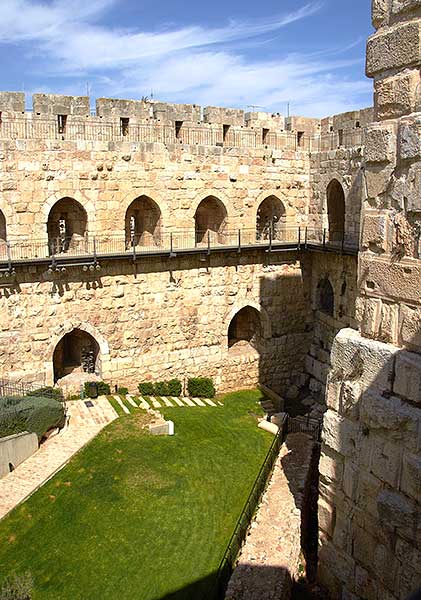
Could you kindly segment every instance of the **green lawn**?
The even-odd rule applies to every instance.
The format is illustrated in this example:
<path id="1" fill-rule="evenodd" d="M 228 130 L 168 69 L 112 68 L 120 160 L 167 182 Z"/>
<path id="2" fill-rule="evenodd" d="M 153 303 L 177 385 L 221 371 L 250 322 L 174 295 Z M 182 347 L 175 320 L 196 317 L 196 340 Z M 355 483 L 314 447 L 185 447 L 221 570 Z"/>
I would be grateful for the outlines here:
<path id="1" fill-rule="evenodd" d="M 153 437 L 140 428 L 146 417 L 139 409 L 111 424 L 70 462 L 61 472 L 0 523 L 0 580 L 8 573 L 30 571 L 35 581 L 34 599 L 51 600 L 157 600 L 165 598 L 206 600 L 206 590 L 219 563 L 238 517 L 273 438 L 256 427 L 256 414 L 260 414 L 260 392 L 248 391 L 228 395 L 223 399 L 224 407 L 164 409 L 164 415 L 175 422 L 176 435 L 172 437 Z"/>

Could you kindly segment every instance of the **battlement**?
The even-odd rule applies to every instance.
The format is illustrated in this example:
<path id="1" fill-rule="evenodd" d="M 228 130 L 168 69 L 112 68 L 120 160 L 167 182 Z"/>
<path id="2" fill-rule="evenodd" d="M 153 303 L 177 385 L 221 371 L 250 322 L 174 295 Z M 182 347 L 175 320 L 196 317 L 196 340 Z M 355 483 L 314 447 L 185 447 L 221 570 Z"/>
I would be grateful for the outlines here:
<path id="1" fill-rule="evenodd" d="M 179 144 L 252 148 L 267 147 L 279 150 L 323 151 L 343 146 L 357 146 L 362 144 L 362 129 L 373 119 L 373 109 L 367 109 L 321 119 L 292 116 L 286 118 L 279 113 L 247 112 L 241 109 L 208 106 L 203 108 L 199 105 L 164 103 L 145 99 L 139 100 L 100 98 L 96 100 L 96 109 L 92 110 L 90 96 L 70 96 L 51 94 L 33 94 L 32 99 L 32 110 L 25 110 L 25 94 L 17 92 L 0 92 L 0 139 L 43 139 L 101 141 L 156 142 L 167 144 Z"/>

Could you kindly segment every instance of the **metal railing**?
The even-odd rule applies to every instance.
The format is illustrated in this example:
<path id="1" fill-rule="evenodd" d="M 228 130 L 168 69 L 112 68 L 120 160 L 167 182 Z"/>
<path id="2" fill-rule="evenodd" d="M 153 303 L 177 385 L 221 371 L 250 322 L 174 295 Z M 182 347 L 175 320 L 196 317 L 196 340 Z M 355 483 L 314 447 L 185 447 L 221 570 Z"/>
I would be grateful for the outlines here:
<path id="1" fill-rule="evenodd" d="M 63 395 L 60 390 L 49 387 L 41 386 L 35 383 L 19 382 L 12 382 L 9 380 L 0 379 L 0 397 L 19 397 L 24 396 L 39 397 L 39 396 L 55 398 L 62 401 L 64 400 Z"/>
<path id="2" fill-rule="evenodd" d="M 227 250 L 240 252 L 246 248 L 264 249 L 269 252 L 283 250 L 321 249 L 327 251 L 341 253 L 356 253 L 358 249 L 358 235 L 347 232 L 296 226 L 286 225 L 263 230 L 247 229 L 212 231 L 213 230 L 200 231 L 193 229 L 181 229 L 163 233 L 140 232 L 131 236 L 114 234 L 76 236 L 43 240 L 32 239 L 0 242 L 0 263 L 7 272 L 12 271 L 14 265 L 49 261 L 53 265 L 75 259 L 79 265 L 83 259 L 96 265 L 100 257 L 119 258 L 126 256 L 134 260 L 142 256 L 163 254 L 172 257 L 178 254 L 194 252 L 208 253 Z"/>
<path id="3" fill-rule="evenodd" d="M 273 441 L 257 476 L 233 532 L 215 576 L 215 581 L 210 598 L 213 600 L 219 600 L 223 598 L 231 576 L 233 572 L 236 561 L 261 498 L 265 490 L 281 447 L 285 440 L 287 433 L 287 420 L 285 420 L 284 427 L 280 428 Z"/>
<path id="4" fill-rule="evenodd" d="M 323 423 L 322 419 L 311 418 L 307 416 L 291 417 L 286 414 L 283 423 L 273 441 L 253 485 L 226 549 L 215 576 L 215 581 L 210 598 L 214 600 L 223 600 L 231 576 L 234 570 L 235 564 L 260 501 L 265 490 L 281 447 L 289 433 L 305 433 L 313 437 L 316 441 L 320 441 Z"/>
<path id="5" fill-rule="evenodd" d="M 291 131 L 268 132 L 263 135 L 262 129 L 242 128 L 233 127 L 224 135 L 222 126 L 218 127 L 208 125 L 196 126 L 183 126 L 179 129 L 172 125 L 165 125 L 158 123 L 149 123 L 129 124 L 122 127 L 119 121 L 105 121 L 99 118 L 89 117 L 85 119 L 72 116 L 68 117 L 64 126 L 53 119 L 47 119 L 29 114 L 27 116 L 10 118 L 4 115 L 0 124 L 0 140 L 23 140 L 28 139 L 45 140 L 92 141 L 110 141 L 176 144 L 254 148 L 263 148 L 268 147 L 281 150 L 294 150 L 317 151 L 320 145 L 318 134 L 307 134 L 298 136 L 297 132 Z"/>

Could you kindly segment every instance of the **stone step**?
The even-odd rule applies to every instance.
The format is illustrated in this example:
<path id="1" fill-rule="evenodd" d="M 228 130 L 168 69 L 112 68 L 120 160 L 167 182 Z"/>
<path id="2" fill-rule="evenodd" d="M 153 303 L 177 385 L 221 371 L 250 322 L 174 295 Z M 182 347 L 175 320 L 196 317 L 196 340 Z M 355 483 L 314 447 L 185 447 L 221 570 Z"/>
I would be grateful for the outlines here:
<path id="1" fill-rule="evenodd" d="M 202 399 L 198 398 L 192 398 L 191 400 L 197 404 L 198 406 L 202 407 L 206 406 Z"/>
<path id="2" fill-rule="evenodd" d="M 185 397 L 184 396 L 183 400 L 187 406 L 192 407 L 198 406 L 189 398 Z"/>
<path id="3" fill-rule="evenodd" d="M 174 404 L 168 399 L 170 398 L 165 397 L 161 397 L 161 399 L 166 407 L 174 407 Z"/>
<path id="4" fill-rule="evenodd" d="M 136 403 L 131 395 L 127 394 L 126 397 L 127 401 L 134 407 L 138 408 L 138 404 Z"/>
<path id="5" fill-rule="evenodd" d="M 161 404 L 160 403 L 155 397 L 151 396 L 150 395 L 149 400 L 153 408 L 161 408 Z"/>
<path id="6" fill-rule="evenodd" d="M 130 414 L 130 410 L 128 408 L 121 399 L 120 396 L 116 395 L 113 396 L 113 397 L 122 409 L 125 414 Z"/>

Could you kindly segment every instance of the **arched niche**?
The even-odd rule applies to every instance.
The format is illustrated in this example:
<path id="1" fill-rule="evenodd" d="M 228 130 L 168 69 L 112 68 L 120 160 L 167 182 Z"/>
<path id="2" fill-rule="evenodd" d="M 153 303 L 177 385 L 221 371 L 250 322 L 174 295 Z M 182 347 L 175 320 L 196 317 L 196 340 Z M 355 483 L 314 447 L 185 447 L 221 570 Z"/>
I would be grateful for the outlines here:
<path id="1" fill-rule="evenodd" d="M 87 332 L 76 328 L 63 336 L 57 344 L 54 350 L 53 357 L 54 382 L 74 372 L 87 373 L 95 373 L 99 375 L 101 370 L 100 355 L 100 346 L 93 336 Z"/>
<path id="2" fill-rule="evenodd" d="M 317 309 L 326 314 L 333 317 L 334 315 L 334 309 L 335 305 L 334 292 L 333 288 L 328 278 L 324 278 L 318 283 L 317 290 Z"/>
<path id="3" fill-rule="evenodd" d="M 328 219 L 329 241 L 332 242 L 339 242 L 343 239 L 345 228 L 345 195 L 343 187 L 337 179 L 333 179 L 329 184 L 327 188 L 327 209 Z"/>
<path id="4" fill-rule="evenodd" d="M 264 336 L 263 331 L 261 316 L 258 310 L 251 306 L 245 306 L 234 315 L 228 327 L 228 348 L 229 352 L 238 354 L 253 351 L 259 351 Z"/>
<path id="5" fill-rule="evenodd" d="M 224 234 L 227 222 L 227 211 L 223 202 L 214 196 L 209 196 L 202 200 L 198 206 L 195 215 L 195 236 L 197 244 L 206 243 L 210 239 L 211 243 L 224 243 Z"/>
<path id="6" fill-rule="evenodd" d="M 162 229 L 162 216 L 161 211 L 157 203 L 146 195 L 142 195 L 134 200 L 127 209 L 125 216 L 125 229 L 126 247 L 141 246 L 159 246 L 161 243 Z"/>
<path id="7" fill-rule="evenodd" d="M 73 198 L 66 197 L 57 201 L 50 210 L 47 222 L 47 230 L 50 253 L 55 254 L 59 254 L 71 252 L 85 251 L 87 242 L 87 213 L 81 204 Z"/>
<path id="8" fill-rule="evenodd" d="M 271 234 L 273 239 L 282 239 L 282 231 L 285 227 L 286 221 L 286 211 L 283 203 L 276 195 L 270 195 L 261 202 L 257 210 L 256 225 L 257 240 L 268 240 Z"/>

